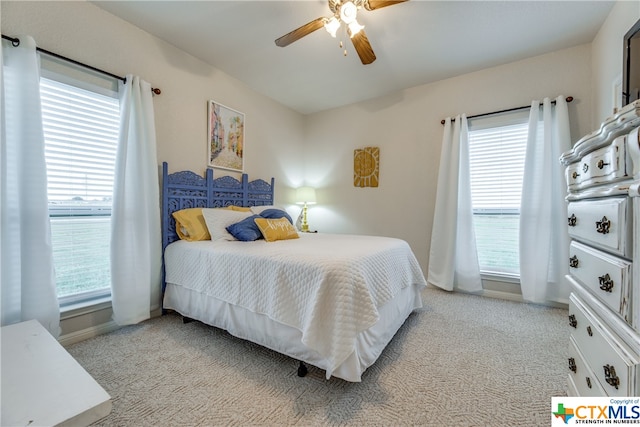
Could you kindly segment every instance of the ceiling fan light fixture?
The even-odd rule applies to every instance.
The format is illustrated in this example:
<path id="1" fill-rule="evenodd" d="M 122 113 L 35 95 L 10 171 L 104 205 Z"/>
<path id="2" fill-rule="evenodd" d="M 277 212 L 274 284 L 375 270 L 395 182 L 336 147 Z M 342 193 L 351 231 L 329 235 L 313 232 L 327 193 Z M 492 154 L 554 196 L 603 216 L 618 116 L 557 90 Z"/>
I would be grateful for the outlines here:
<path id="1" fill-rule="evenodd" d="M 357 6 L 351 1 L 347 1 L 341 5 L 340 10 L 340 19 L 347 25 L 351 23 L 356 20 L 357 16 Z"/>
<path id="2" fill-rule="evenodd" d="M 349 35 L 351 38 L 361 31 L 364 27 L 365 26 L 359 24 L 356 19 L 354 21 L 348 24 L 348 29 Z"/>
<path id="3" fill-rule="evenodd" d="M 326 30 L 331 36 L 335 38 L 337 30 L 340 28 L 340 21 L 334 16 L 329 19 L 325 22 L 324 26 Z"/>

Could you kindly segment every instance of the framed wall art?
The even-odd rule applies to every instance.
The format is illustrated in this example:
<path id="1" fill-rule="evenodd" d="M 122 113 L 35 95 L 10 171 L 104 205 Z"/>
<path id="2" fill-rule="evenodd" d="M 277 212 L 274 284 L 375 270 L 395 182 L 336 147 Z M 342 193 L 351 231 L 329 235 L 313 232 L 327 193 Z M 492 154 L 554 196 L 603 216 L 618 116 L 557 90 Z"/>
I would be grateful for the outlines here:
<path id="1" fill-rule="evenodd" d="M 211 100 L 208 103 L 208 166 L 242 172 L 244 163 L 244 131 L 245 115 L 242 113 Z"/>
<path id="2" fill-rule="evenodd" d="M 380 151 L 378 147 L 364 147 L 366 148 L 354 150 L 354 187 L 378 187 L 379 179 L 379 171 Z"/>

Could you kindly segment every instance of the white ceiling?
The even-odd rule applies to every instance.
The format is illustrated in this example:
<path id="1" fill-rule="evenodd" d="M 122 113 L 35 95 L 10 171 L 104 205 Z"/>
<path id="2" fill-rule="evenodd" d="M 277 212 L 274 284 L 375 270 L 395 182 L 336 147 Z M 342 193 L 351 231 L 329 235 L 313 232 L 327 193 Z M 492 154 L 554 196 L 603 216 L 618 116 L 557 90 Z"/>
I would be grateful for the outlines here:
<path id="1" fill-rule="evenodd" d="M 437 1 L 415 0 L 372 11 L 362 10 L 357 14 L 378 59 L 373 64 L 362 65 L 350 42 L 346 39 L 348 54 L 345 58 L 337 42 L 322 28 L 284 48 L 275 46 L 275 39 L 316 18 L 331 15 L 326 0 L 284 1 L 130 1 L 91 1 L 96 5 L 206 62 L 247 84 L 251 88 L 303 114 L 312 113 L 380 96 L 403 89 L 582 44 L 591 42 L 613 6 L 614 1 L 480 1 Z"/>

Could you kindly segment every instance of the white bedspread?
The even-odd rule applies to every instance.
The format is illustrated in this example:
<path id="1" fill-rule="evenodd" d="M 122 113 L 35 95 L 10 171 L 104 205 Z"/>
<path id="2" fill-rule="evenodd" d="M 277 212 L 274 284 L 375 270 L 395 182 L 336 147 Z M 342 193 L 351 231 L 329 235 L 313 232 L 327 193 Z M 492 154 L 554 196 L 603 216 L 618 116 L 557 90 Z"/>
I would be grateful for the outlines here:
<path id="1" fill-rule="evenodd" d="M 353 352 L 356 335 L 374 324 L 378 319 L 378 309 L 401 289 L 413 285 L 426 286 L 426 282 L 416 258 L 406 242 L 399 239 L 368 236 L 301 233 L 300 239 L 271 242 L 210 241 L 194 242 L 178 241 L 171 244 L 165 250 L 166 282 L 182 286 L 265 315 L 274 320 L 300 330 L 303 343 L 327 358 L 330 362 L 327 377 Z"/>

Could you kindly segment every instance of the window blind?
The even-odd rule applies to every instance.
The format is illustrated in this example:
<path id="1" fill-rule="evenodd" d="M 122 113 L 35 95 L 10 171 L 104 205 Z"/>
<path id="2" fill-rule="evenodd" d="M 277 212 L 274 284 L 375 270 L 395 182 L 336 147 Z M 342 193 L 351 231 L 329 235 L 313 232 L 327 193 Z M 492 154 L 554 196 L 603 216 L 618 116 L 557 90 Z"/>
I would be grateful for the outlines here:
<path id="1" fill-rule="evenodd" d="M 470 164 L 472 197 L 474 210 L 519 210 L 520 203 L 528 127 L 526 123 L 474 131 L 470 131 Z"/>
<path id="2" fill-rule="evenodd" d="M 116 99 L 58 82 L 42 78 L 41 83 L 41 96 L 43 108 L 43 123 L 45 135 L 45 153 L 47 164 L 48 194 L 51 205 L 70 205 L 80 209 L 79 213 L 83 212 L 82 205 L 110 206 L 112 193 L 119 124 L 119 103 Z"/>

